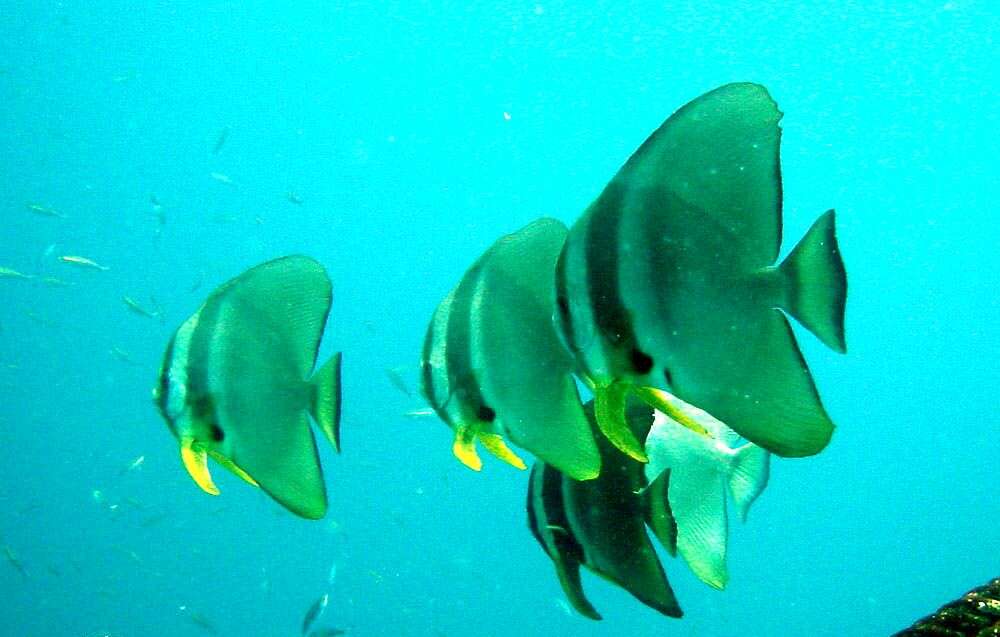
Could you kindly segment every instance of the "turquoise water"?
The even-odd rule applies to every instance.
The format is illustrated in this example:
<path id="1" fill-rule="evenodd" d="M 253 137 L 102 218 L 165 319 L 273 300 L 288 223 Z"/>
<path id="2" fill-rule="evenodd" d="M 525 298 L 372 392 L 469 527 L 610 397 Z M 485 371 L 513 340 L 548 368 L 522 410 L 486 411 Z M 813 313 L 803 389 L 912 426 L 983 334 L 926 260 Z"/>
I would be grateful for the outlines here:
<path id="1" fill-rule="evenodd" d="M 0 541 L 16 558 L 0 560 L 0 633 L 12 635 L 205 635 L 204 617 L 220 635 L 297 635 L 304 612 L 321 593 L 332 594 L 323 622 L 358 635 L 886 635 L 1000 572 L 996 477 L 1000 238 L 994 216 L 1000 193 L 996 156 L 1000 13 L 990 2 L 935 0 L 909 3 L 694 3 L 295 3 L 28 3 L 5 7 L 0 25 L 0 266 L 70 282 L 61 288 L 36 280 L 0 279 Z M 600 579 L 585 574 L 585 589 L 606 620 L 596 623 L 565 612 L 553 567 L 526 530 L 524 502 L 527 475 L 488 459 L 482 474 L 471 473 L 450 456 L 450 434 L 441 422 L 402 415 L 424 405 L 393 387 L 384 370 L 401 366 L 412 377 L 429 314 L 469 265 L 495 238 L 545 214 L 572 222 L 634 149 L 677 107 L 722 83 L 746 80 L 764 83 L 782 108 L 786 251 L 819 213 L 834 206 L 851 284 L 847 312 L 848 356 L 837 356 L 800 329 L 800 340 L 837 429 L 831 446 L 815 458 L 774 461 L 770 486 L 730 537 L 730 586 L 720 594 L 698 582 L 678 559 L 664 562 L 686 617 L 665 619 Z M 218 470 L 219 498 L 201 494 L 184 472 L 173 440 L 148 398 L 167 339 L 213 287 L 258 262 L 297 251 L 323 261 L 334 283 L 334 305 L 320 357 L 344 350 L 343 454 L 322 450 L 331 508 L 321 523 L 295 519 L 263 495 Z M 123 294 L 163 313 L 163 322 L 128 311 Z M 85 255 L 110 269 L 86 269 L 57 261 L 63 255 Z M 37 215 L 29 202 L 55 210 L 66 218 Z"/>

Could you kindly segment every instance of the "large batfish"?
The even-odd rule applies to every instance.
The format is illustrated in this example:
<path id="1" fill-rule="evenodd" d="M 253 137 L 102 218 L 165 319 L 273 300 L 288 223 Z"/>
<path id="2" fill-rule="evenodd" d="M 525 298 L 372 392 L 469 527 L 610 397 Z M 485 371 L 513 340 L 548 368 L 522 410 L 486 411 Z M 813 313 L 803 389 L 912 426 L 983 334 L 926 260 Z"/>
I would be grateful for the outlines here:
<path id="1" fill-rule="evenodd" d="M 641 445 L 629 431 L 623 415 L 626 394 L 635 391 L 659 408 L 646 388 L 660 388 L 712 414 L 746 439 L 784 457 L 817 454 L 829 442 L 834 426 L 825 410 L 785 314 L 789 314 L 835 351 L 846 351 L 843 322 L 847 288 L 846 277 L 835 234 L 833 210 L 821 215 L 784 261 L 777 263 L 781 242 L 782 193 L 779 154 L 781 112 L 764 87 L 746 82 L 717 88 L 681 108 L 644 142 L 572 227 L 557 265 L 557 322 L 562 339 L 577 361 L 578 371 L 594 388 L 599 426 L 614 444 L 640 461 L 647 459 Z"/>

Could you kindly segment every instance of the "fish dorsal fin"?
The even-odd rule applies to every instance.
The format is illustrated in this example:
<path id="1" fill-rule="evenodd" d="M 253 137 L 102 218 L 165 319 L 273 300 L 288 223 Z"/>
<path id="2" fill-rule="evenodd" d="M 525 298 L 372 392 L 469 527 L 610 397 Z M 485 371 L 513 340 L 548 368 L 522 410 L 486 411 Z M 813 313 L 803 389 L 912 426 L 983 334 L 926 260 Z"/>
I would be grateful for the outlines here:
<path id="1" fill-rule="evenodd" d="M 202 338 L 192 345 L 193 364 L 203 365 L 215 413 L 224 438 L 220 442 L 230 459 L 282 505 L 306 518 L 321 518 L 326 509 L 325 486 L 307 414 L 312 393 L 305 379 L 312 368 L 331 300 L 331 286 L 321 265 L 307 257 L 291 256 L 262 264 L 227 283 L 211 295 L 199 313 Z"/>
<path id="2" fill-rule="evenodd" d="M 625 184 L 625 200 L 642 208 L 648 207 L 645 197 L 662 201 L 665 192 L 685 205 L 674 206 L 662 216 L 669 229 L 709 225 L 719 239 L 741 253 L 740 262 L 750 269 L 772 265 L 777 258 L 781 240 L 781 182 L 779 153 L 781 112 L 764 87 L 750 83 L 734 83 L 720 87 L 695 99 L 670 116 L 631 157 L 611 183 Z M 712 255 L 692 255 L 708 258 Z"/>
<path id="3" fill-rule="evenodd" d="M 276 259 L 252 268 L 215 291 L 205 304 L 221 303 L 229 310 L 250 319 L 275 354 L 281 353 L 293 361 L 300 380 L 306 380 L 312 372 L 321 337 L 332 302 L 332 286 L 323 266 L 311 258 L 299 254 Z"/>

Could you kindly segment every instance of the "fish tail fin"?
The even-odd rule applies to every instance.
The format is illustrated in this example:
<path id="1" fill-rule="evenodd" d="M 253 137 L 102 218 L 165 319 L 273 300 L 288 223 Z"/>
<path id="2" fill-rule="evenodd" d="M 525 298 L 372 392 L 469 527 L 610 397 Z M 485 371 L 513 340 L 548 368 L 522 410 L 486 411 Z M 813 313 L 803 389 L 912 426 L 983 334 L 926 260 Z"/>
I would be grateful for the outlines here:
<path id="1" fill-rule="evenodd" d="M 341 353 L 337 352 L 314 375 L 310 382 L 312 397 L 310 403 L 310 413 L 322 432 L 337 452 L 340 452 L 339 429 L 341 410 Z"/>
<path id="2" fill-rule="evenodd" d="M 846 273 L 835 234 L 835 210 L 829 210 L 817 219 L 809 230 L 779 267 L 785 283 L 784 309 L 829 347 L 842 354 L 846 351 L 844 316 L 847 291 Z"/>
<path id="3" fill-rule="evenodd" d="M 769 453 L 761 447 L 751 444 L 747 444 L 736 450 L 736 454 L 728 481 L 729 487 L 741 521 L 745 521 L 750 506 L 766 486 L 769 478 Z"/>

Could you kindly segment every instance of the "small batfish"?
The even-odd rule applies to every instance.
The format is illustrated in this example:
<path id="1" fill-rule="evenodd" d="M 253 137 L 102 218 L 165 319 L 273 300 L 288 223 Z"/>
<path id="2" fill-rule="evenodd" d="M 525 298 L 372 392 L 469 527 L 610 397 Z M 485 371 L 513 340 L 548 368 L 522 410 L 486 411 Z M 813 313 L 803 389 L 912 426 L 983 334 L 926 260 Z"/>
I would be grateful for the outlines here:
<path id="1" fill-rule="evenodd" d="M 324 593 L 309 607 L 303 619 L 302 628 L 302 634 L 306 635 L 314 623 L 321 617 L 329 602 L 329 593 Z"/>
<path id="2" fill-rule="evenodd" d="M 153 399 L 180 445 L 182 460 L 191 477 L 206 493 L 219 494 L 208 470 L 209 457 L 252 485 L 258 486 L 291 512 L 311 520 L 323 517 L 327 507 L 326 491 L 313 433 L 308 423 L 310 415 L 333 447 L 339 451 L 340 384 L 340 353 L 312 374 L 332 298 L 331 284 L 321 264 L 305 256 L 289 256 L 258 265 L 214 290 L 201 307 L 178 328 L 167 347 Z"/>
<path id="3" fill-rule="evenodd" d="M 668 503 L 676 524 L 677 534 L 677 550 L 697 577 L 710 586 L 722 590 L 727 584 L 726 554 L 728 529 L 726 506 L 726 491 L 731 494 L 741 519 L 745 521 L 750 506 L 767 485 L 769 474 L 769 454 L 762 448 L 749 443 L 738 446 L 739 436 L 712 416 L 662 391 L 661 402 L 668 413 L 657 411 L 645 447 L 650 462 L 645 467 L 646 478 L 651 482 L 669 469 Z"/>

